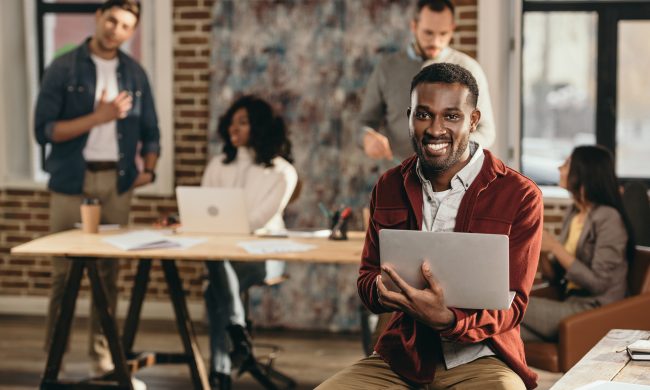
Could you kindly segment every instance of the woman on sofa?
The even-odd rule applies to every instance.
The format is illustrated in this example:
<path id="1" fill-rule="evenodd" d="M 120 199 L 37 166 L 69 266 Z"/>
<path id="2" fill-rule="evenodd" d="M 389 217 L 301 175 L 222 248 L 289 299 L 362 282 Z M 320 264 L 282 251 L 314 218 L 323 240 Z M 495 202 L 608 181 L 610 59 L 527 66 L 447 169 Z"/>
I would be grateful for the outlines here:
<path id="1" fill-rule="evenodd" d="M 559 324 L 565 317 L 622 299 L 626 296 L 628 261 L 634 254 L 634 245 L 631 229 L 623 207 L 612 156 L 608 150 L 599 146 L 581 146 L 575 148 L 569 158 L 559 167 L 560 175 L 559 185 L 571 193 L 573 204 L 565 217 L 559 239 L 546 230 L 543 234 L 540 264 L 543 275 L 560 286 L 564 299 L 560 301 L 539 297 L 531 296 L 521 327 L 521 336 L 524 341 L 557 341 Z"/>

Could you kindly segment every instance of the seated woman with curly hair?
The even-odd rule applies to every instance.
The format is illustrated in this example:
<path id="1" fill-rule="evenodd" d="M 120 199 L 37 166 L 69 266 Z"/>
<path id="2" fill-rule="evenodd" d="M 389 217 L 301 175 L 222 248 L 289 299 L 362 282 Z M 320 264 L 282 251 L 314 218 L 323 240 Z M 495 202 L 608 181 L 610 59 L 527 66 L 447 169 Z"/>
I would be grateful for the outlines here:
<path id="1" fill-rule="evenodd" d="M 244 189 L 249 216 L 249 223 L 252 230 L 263 228 L 274 230 L 284 229 L 282 214 L 297 184 L 297 174 L 292 164 L 291 145 L 283 119 L 274 114 L 271 105 L 257 97 L 249 95 L 237 99 L 219 120 L 218 133 L 224 144 L 222 154 L 212 159 L 203 175 L 202 186 L 215 187 L 235 187 Z M 232 368 L 231 356 L 235 364 L 241 364 L 251 357 L 251 343 L 245 328 L 245 315 L 240 293 L 253 285 L 264 281 L 266 274 L 266 262 L 207 261 L 209 284 L 204 294 L 210 326 L 210 381 L 214 388 L 227 389 L 231 387 L 230 373 Z"/>

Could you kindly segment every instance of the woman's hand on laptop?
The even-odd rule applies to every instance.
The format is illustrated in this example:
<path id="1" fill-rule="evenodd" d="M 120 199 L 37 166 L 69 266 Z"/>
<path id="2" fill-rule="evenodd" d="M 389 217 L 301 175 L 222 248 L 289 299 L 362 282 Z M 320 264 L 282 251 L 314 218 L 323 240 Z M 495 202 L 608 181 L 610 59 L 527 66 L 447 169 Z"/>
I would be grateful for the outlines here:
<path id="1" fill-rule="evenodd" d="M 445 305 L 443 290 L 432 273 L 427 262 L 423 262 L 421 270 L 427 285 L 424 289 L 417 289 L 405 282 L 397 273 L 393 268 L 388 265 L 383 265 L 382 269 L 402 292 L 389 291 L 382 281 L 382 275 L 377 276 L 377 287 L 379 298 L 379 303 L 388 310 L 395 311 L 401 311 L 437 331 L 442 331 L 454 326 L 456 319 L 454 313 Z"/>

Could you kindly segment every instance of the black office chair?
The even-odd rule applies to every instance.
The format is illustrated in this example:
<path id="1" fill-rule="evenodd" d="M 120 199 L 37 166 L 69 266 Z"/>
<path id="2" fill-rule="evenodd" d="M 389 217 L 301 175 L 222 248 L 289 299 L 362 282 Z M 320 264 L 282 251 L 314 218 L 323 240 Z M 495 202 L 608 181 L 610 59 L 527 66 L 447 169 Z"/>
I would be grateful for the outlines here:
<path id="1" fill-rule="evenodd" d="M 282 348 L 279 345 L 258 343 L 253 342 L 253 352 L 250 357 L 242 365 L 239 371 L 239 375 L 248 372 L 267 390 L 294 389 L 297 384 L 293 379 L 274 368 L 274 362 Z M 272 274 L 268 274 L 263 282 L 256 286 L 267 287 L 277 286 L 290 278 L 282 269 Z M 246 327 L 249 334 L 253 334 L 253 329 L 252 322 L 250 318 L 250 294 L 248 289 L 242 293 L 242 301 L 244 304 L 246 319 Z M 291 204 L 299 197 L 302 187 L 302 181 L 298 179 L 296 186 L 288 203 Z"/>
<path id="2" fill-rule="evenodd" d="M 294 389 L 298 385 L 292 378 L 281 372 L 274 367 L 274 362 L 282 348 L 275 344 L 261 343 L 253 342 L 253 352 L 250 358 L 243 363 L 239 371 L 239 375 L 248 372 L 267 390 Z M 246 315 L 246 325 L 249 334 L 253 335 L 253 325 L 249 315 L 250 299 L 250 292 L 247 290 L 242 293 L 242 300 L 244 303 Z M 267 287 L 271 287 L 279 285 L 290 278 L 287 274 L 283 274 L 266 278 L 263 283 L 256 286 Z"/>

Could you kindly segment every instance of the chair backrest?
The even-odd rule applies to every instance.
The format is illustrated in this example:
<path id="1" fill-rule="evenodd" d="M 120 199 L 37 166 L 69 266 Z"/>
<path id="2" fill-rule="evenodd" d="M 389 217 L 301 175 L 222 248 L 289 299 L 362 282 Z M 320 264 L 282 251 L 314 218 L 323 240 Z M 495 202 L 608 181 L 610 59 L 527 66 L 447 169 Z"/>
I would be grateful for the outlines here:
<path id="1" fill-rule="evenodd" d="M 634 240 L 637 245 L 650 246 L 650 202 L 648 198 L 648 188 L 642 182 L 630 182 L 626 184 L 622 197 L 623 204 L 634 235 Z"/>
<path id="2" fill-rule="evenodd" d="M 638 295 L 644 293 L 650 293 L 650 247 L 640 246 L 636 246 L 635 254 L 634 258 L 630 264 L 630 267 L 628 271 L 628 284 L 631 295 Z"/>

